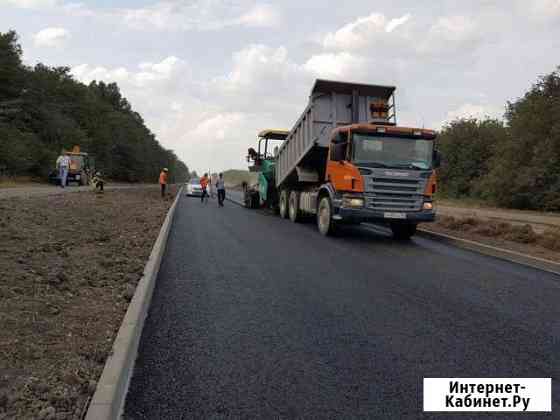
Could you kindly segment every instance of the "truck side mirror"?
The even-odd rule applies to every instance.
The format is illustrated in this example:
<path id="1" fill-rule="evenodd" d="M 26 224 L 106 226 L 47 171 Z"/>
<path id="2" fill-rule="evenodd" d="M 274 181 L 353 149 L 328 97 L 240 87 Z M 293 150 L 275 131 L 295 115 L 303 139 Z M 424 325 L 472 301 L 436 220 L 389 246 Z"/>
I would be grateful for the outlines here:
<path id="1" fill-rule="evenodd" d="M 434 150 L 433 153 L 433 167 L 435 168 L 439 168 L 441 165 L 441 154 L 438 150 Z"/>

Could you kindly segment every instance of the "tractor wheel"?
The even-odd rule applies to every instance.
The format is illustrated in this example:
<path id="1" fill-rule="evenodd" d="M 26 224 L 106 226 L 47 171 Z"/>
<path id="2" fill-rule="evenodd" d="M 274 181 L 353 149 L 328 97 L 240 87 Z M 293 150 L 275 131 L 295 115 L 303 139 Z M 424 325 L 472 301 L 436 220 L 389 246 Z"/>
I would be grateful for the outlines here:
<path id="1" fill-rule="evenodd" d="M 249 208 L 256 209 L 260 208 L 260 200 L 259 193 L 257 192 L 253 192 L 251 195 L 251 207 Z"/>
<path id="2" fill-rule="evenodd" d="M 286 190 L 282 190 L 280 194 L 279 205 L 279 211 L 280 217 L 284 219 L 288 217 L 288 191 Z"/>
<path id="3" fill-rule="evenodd" d="M 300 193 L 297 191 L 291 191 L 289 196 L 288 205 L 288 209 L 289 217 L 292 222 L 297 223 L 300 219 L 300 210 L 299 203 Z"/>

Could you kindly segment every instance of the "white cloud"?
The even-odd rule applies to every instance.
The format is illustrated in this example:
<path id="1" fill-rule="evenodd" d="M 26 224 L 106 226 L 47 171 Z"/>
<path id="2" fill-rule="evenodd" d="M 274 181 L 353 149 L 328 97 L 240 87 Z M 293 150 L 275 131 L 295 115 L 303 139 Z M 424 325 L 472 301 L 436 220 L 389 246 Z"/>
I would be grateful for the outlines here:
<path id="1" fill-rule="evenodd" d="M 329 53 L 315 55 L 308 59 L 304 66 L 307 71 L 319 78 L 331 78 L 357 80 L 361 79 L 366 69 L 368 63 L 365 58 L 351 54 L 347 52 Z"/>
<path id="2" fill-rule="evenodd" d="M 533 0 L 528 2 L 526 1 L 518 1 L 517 5 L 521 13 L 527 13 L 531 17 L 541 21 L 551 20 L 560 17 L 560 0 Z"/>
<path id="3" fill-rule="evenodd" d="M 0 0 L 0 4 L 4 3 L 16 7 L 30 9 L 56 9 L 72 17 L 92 17 L 104 22 L 123 24 L 130 28 L 140 30 L 154 29 L 159 30 L 217 30 L 229 27 L 273 27 L 278 25 L 280 21 L 280 14 L 277 7 L 267 3 L 258 3 L 253 0 L 240 0 L 233 3 L 216 0 L 195 0 L 191 1 L 177 0 L 160 0 L 142 7 L 121 8 L 117 7 L 99 8 L 89 7 L 83 3 L 66 0 Z"/>
<path id="4" fill-rule="evenodd" d="M 186 2 L 178 0 L 164 0 L 145 7 L 125 9 L 115 9 L 112 14 L 120 17 L 127 26 L 138 29 L 154 28 L 160 30 L 216 30 L 228 27 L 238 26 L 259 27 L 266 27 L 275 26 L 279 21 L 279 14 L 274 6 L 267 4 L 249 4 L 245 1 L 235 5 L 215 0 L 199 0 L 192 2 Z"/>
<path id="5" fill-rule="evenodd" d="M 377 13 L 373 13 L 368 16 L 359 18 L 354 21 L 343 26 L 335 32 L 328 33 L 323 40 L 323 46 L 328 49 L 351 50 L 357 50 L 362 49 L 370 45 L 375 41 L 389 41 L 392 33 L 399 27 L 405 24 L 411 17 L 410 13 L 398 18 L 388 20 L 383 14 Z"/>
<path id="6" fill-rule="evenodd" d="M 247 115 L 237 112 L 226 113 L 228 112 L 214 115 L 202 121 L 198 124 L 192 130 L 187 133 L 187 137 L 193 138 L 196 142 L 209 142 L 222 141 L 232 137 L 232 133 L 238 132 L 240 127 L 247 119 Z"/>
<path id="7" fill-rule="evenodd" d="M 456 119 L 465 118 L 475 118 L 479 119 L 494 118 L 499 118 L 503 117 L 504 112 L 504 108 L 492 105 L 475 104 L 469 103 L 465 103 L 458 108 L 454 110 L 447 112 L 447 116 L 445 120 L 440 124 L 441 126 Z"/>
<path id="8" fill-rule="evenodd" d="M 293 92 L 302 92 L 302 86 L 311 85 L 311 78 L 302 67 L 290 59 L 286 48 L 282 46 L 276 48 L 261 44 L 253 44 L 233 53 L 231 70 L 225 75 L 214 78 L 209 84 L 208 88 L 211 97 L 220 97 L 222 102 L 232 109 L 248 112 L 254 112 L 255 104 L 259 104 L 260 109 L 266 109 L 270 112 L 280 112 L 287 109 L 293 109 L 294 103 L 302 104 L 306 97 L 295 96 Z"/>
<path id="9" fill-rule="evenodd" d="M 139 71 L 130 71 L 123 67 L 109 69 L 102 66 L 91 66 L 87 64 L 78 65 L 71 69 L 71 73 L 79 80 L 85 83 L 89 83 L 94 80 L 109 82 L 125 83 L 139 88 L 144 88 L 158 83 L 158 88 L 161 88 L 161 82 L 171 81 L 178 76 L 188 78 L 189 74 L 189 69 L 184 61 L 174 56 L 170 56 L 157 63 L 144 62 L 138 65 Z"/>
<path id="10" fill-rule="evenodd" d="M 123 67 L 111 69 L 101 66 L 91 66 L 87 64 L 84 64 L 73 67 L 71 70 L 72 75 L 77 79 L 87 84 L 95 80 L 100 81 L 104 81 L 108 83 L 115 82 L 123 82 L 129 80 L 129 72 Z"/>
<path id="11" fill-rule="evenodd" d="M 241 25 L 252 27 L 272 27 L 277 25 L 280 21 L 280 17 L 278 12 L 273 6 L 265 4 L 260 5 L 256 5 L 252 8 L 246 13 L 241 16 L 237 21 Z"/>
<path id="12" fill-rule="evenodd" d="M 478 46 L 488 32 L 478 24 L 472 17 L 458 15 L 456 16 L 446 16 L 438 18 L 435 23 L 431 26 L 427 35 L 419 44 L 418 49 L 420 53 L 436 54 L 443 55 L 450 53 L 454 54 L 459 51 L 465 52 L 469 52 Z"/>
<path id="13" fill-rule="evenodd" d="M 399 26 L 403 25 L 405 23 L 411 18 L 411 14 L 407 14 L 399 18 L 395 18 L 390 20 L 385 27 L 386 32 L 391 32 Z"/>
<path id="14" fill-rule="evenodd" d="M 3 3 L 16 7 L 28 9 L 41 9 L 50 8 L 56 6 L 59 2 L 59 0 L 0 0 L 0 5 Z"/>
<path id="15" fill-rule="evenodd" d="M 63 46 L 70 37 L 70 33 L 66 29 L 58 27 L 51 27 L 42 30 L 35 34 L 33 38 L 35 46 L 40 47 L 59 47 Z"/>
<path id="16" fill-rule="evenodd" d="M 233 67 L 230 73 L 224 78 L 220 78 L 218 82 L 223 84 L 224 89 L 236 92 L 241 89 L 250 88 L 263 84 L 271 78 L 276 78 L 289 77 L 290 73 L 297 72 L 297 66 L 288 60 L 288 53 L 286 48 L 282 46 L 277 48 L 273 48 L 262 44 L 254 44 L 246 47 L 239 51 L 233 53 Z"/>

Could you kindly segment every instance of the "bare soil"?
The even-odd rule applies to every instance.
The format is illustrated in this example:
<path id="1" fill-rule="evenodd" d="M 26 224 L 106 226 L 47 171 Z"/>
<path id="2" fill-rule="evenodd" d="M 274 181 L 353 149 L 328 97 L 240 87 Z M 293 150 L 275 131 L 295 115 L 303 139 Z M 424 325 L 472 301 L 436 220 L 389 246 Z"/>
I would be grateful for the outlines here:
<path id="1" fill-rule="evenodd" d="M 175 193 L 174 187 L 167 200 L 162 200 L 158 190 L 141 188 L 109 191 L 99 195 L 89 191 L 71 194 L 39 195 L 26 198 L 3 198 L 0 204 L 0 419 L 80 419 L 93 393 L 116 334 Z"/>

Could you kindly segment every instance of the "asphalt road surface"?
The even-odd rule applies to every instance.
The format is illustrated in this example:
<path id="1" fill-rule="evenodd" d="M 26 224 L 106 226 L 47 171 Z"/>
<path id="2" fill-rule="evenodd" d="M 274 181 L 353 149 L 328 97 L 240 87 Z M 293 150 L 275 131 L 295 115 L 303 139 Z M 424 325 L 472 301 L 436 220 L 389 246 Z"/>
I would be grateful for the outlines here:
<path id="1" fill-rule="evenodd" d="M 560 417 L 560 392 L 554 381 L 560 372 L 560 277 L 419 238 L 407 243 L 395 242 L 388 233 L 361 227 L 349 228 L 338 238 L 323 238 L 312 223 L 296 224 L 261 211 L 248 210 L 229 202 L 219 209 L 215 201 L 202 205 L 199 199 L 183 197 L 179 203 L 170 238 L 140 345 L 140 350 L 125 407 L 125 419 L 253 418 L 258 419 L 286 418 L 375 419 L 461 418 L 534 419 Z M 422 413 L 423 377 L 549 377 L 553 378 L 553 413 L 497 414 Z"/>

